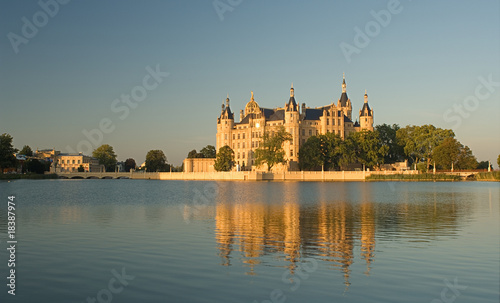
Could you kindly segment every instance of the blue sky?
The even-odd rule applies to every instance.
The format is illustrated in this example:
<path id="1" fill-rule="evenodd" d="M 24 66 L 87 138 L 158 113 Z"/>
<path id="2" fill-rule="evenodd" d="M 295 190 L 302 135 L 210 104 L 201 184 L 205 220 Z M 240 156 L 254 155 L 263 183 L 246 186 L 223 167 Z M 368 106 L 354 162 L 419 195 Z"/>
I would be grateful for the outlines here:
<path id="1" fill-rule="evenodd" d="M 256 101 L 263 107 L 283 106 L 288 101 L 290 85 L 293 81 L 297 101 L 315 107 L 336 102 L 341 93 L 342 72 L 346 74 L 347 92 L 353 104 L 353 115 L 357 117 L 366 88 L 375 116 L 375 124 L 428 125 L 453 129 L 461 142 L 471 148 L 478 159 L 495 161 L 500 151 L 499 131 L 500 127 L 500 10 L 498 1 L 352 1 L 253 1 L 221 0 L 230 9 L 218 14 L 213 1 L 74 1 L 58 5 L 57 13 L 53 1 L 41 0 L 54 12 L 50 18 L 37 1 L 4 1 L 0 3 L 0 131 L 13 135 L 15 146 L 19 148 L 26 144 L 34 148 L 55 148 L 62 151 L 75 150 L 80 142 L 87 140 L 82 131 L 98 129 L 101 120 L 109 118 L 113 131 L 103 134 L 101 142 L 113 145 L 120 161 L 131 157 L 142 163 L 149 149 L 164 150 L 170 164 L 179 165 L 191 149 L 200 149 L 208 144 L 215 145 L 216 120 L 222 102 L 229 92 L 232 110 L 238 113 L 250 99 L 250 91 L 254 91 Z M 112 106 L 114 100 L 142 85 L 148 66 L 170 74 L 122 119 Z M 32 23 L 35 16 L 37 33 L 28 38 L 22 35 L 26 20 Z M 342 42 L 358 49 L 348 60 L 341 48 Z M 370 40 L 356 43 L 356 27 Z M 12 35 L 28 40 L 13 47 Z M 372 11 L 386 17 L 383 25 L 373 16 Z"/>

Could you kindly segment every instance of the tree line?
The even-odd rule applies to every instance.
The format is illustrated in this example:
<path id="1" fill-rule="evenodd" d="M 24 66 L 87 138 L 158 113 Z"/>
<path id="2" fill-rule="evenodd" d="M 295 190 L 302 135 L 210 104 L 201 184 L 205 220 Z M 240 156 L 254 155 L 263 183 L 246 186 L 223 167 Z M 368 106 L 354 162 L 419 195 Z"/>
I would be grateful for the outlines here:
<path id="1" fill-rule="evenodd" d="M 33 150 L 26 144 L 20 151 L 12 145 L 13 139 L 11 135 L 5 133 L 0 136 L 0 173 L 4 173 L 4 169 L 18 168 L 22 162 L 20 169 L 22 173 L 32 173 L 41 174 L 50 170 L 51 162 L 34 158 Z M 124 162 L 124 169 L 128 172 L 131 170 L 144 170 L 150 172 L 180 171 L 183 167 L 175 167 L 167 163 L 167 158 L 162 150 L 150 150 L 146 155 L 145 167 L 141 168 L 137 166 L 136 161 L 132 158 L 127 158 Z M 118 163 L 117 156 L 112 146 L 108 144 L 103 144 L 97 148 L 92 152 L 92 156 L 98 160 L 100 165 L 104 165 L 106 172 L 115 172 Z M 20 161 L 16 159 L 15 153 L 28 157 L 25 161 Z M 85 171 L 82 164 L 78 169 L 79 173 Z"/>
<path id="2" fill-rule="evenodd" d="M 469 147 L 464 145 L 457 140 L 453 131 L 449 129 L 443 129 L 430 125 L 415 126 L 411 125 L 402 128 L 396 124 L 391 125 L 383 124 L 375 127 L 374 131 L 366 130 L 352 133 L 344 139 L 333 133 L 328 133 L 309 137 L 299 150 L 299 166 L 301 170 L 346 170 L 352 164 L 362 165 L 367 168 L 374 169 L 380 168 L 381 164 L 390 164 L 407 160 L 409 165 L 416 167 L 421 171 L 427 171 L 432 167 L 445 170 L 453 169 L 483 169 L 488 168 L 488 161 L 478 162 Z M 268 171 L 278 163 L 286 164 L 283 142 L 291 140 L 291 135 L 281 126 L 277 131 L 264 133 L 261 144 L 255 151 L 255 166 L 267 165 Z M 217 154 L 214 168 L 219 171 L 230 171 L 235 164 L 234 151 L 228 146 L 223 146 Z M 500 167 L 500 154 L 496 160 Z"/>

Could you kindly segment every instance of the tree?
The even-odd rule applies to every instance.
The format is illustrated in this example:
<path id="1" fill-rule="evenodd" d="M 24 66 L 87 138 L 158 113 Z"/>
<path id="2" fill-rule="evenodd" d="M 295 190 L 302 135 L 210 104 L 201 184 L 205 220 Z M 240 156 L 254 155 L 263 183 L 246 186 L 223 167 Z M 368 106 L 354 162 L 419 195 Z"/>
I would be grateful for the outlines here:
<path id="1" fill-rule="evenodd" d="M 27 145 L 24 145 L 20 152 L 19 153 L 19 154 L 27 156 L 33 156 L 33 152 L 31 148 Z"/>
<path id="2" fill-rule="evenodd" d="M 271 134 L 268 132 L 264 133 L 260 147 L 255 150 L 255 166 L 262 166 L 265 162 L 268 166 L 268 171 L 271 171 L 272 167 L 277 164 L 286 164 L 285 153 L 282 146 L 284 142 L 292 140 L 292 135 L 286 131 L 283 125 L 277 129 L 277 131 Z"/>
<path id="3" fill-rule="evenodd" d="M 200 150 L 200 152 L 203 156 L 205 158 L 216 158 L 216 151 L 215 147 L 211 145 L 207 145 L 207 146 Z"/>
<path id="4" fill-rule="evenodd" d="M 497 164 L 500 169 L 500 155 L 499 153 L 497 160 Z"/>
<path id="5" fill-rule="evenodd" d="M 437 167 L 444 169 L 451 169 L 451 164 L 456 169 L 473 169 L 477 167 L 477 161 L 475 157 L 469 147 L 462 145 L 459 141 L 454 138 L 445 138 L 443 142 L 434 149 L 432 154 L 432 158 L 436 164 Z"/>
<path id="6" fill-rule="evenodd" d="M 197 152 L 194 148 L 193 150 L 192 150 L 188 153 L 187 158 L 196 158 L 198 153 Z"/>
<path id="7" fill-rule="evenodd" d="M 379 133 L 380 142 L 381 140 L 382 145 L 388 146 L 389 149 L 387 153 L 384 157 L 384 163 L 393 163 L 404 160 L 404 152 L 403 147 L 399 144 L 396 136 L 397 132 L 400 128 L 398 124 L 389 125 L 384 123 L 384 124 L 375 126 L 375 130 Z"/>
<path id="8" fill-rule="evenodd" d="M 461 145 L 460 153 L 459 153 L 457 161 L 456 166 L 459 169 L 474 169 L 477 167 L 478 163 L 476 158 L 473 154 L 469 147 Z"/>
<path id="9" fill-rule="evenodd" d="M 84 172 L 85 170 L 83 166 L 84 165 L 80 165 L 78 168 L 78 172 Z"/>
<path id="10" fill-rule="evenodd" d="M 14 155 L 18 150 L 12 146 L 13 137 L 6 133 L 5 133 L 0 136 L 0 170 L 3 174 L 3 169 L 16 166 L 16 162 L 17 162 L 16 158 Z"/>
<path id="11" fill-rule="evenodd" d="M 163 151 L 159 150 L 150 150 L 147 154 L 145 164 L 146 164 L 146 168 L 148 172 L 155 172 L 168 171 L 170 166 L 167 163 L 167 159 Z"/>
<path id="12" fill-rule="evenodd" d="M 306 141 L 299 151 L 299 164 L 301 169 L 316 170 L 322 169 L 329 170 L 334 169 L 337 165 L 338 167 L 341 154 L 342 139 L 338 135 L 331 133 L 327 133 L 317 136 L 312 136 Z"/>
<path id="13" fill-rule="evenodd" d="M 477 166 L 476 169 L 488 169 L 488 166 L 491 166 L 492 169 L 492 165 L 488 162 L 490 161 L 480 161 Z"/>
<path id="14" fill-rule="evenodd" d="M 322 156 L 321 147 L 321 141 L 319 136 L 313 136 L 308 138 L 308 140 L 300 147 L 299 154 L 299 165 L 301 170 L 317 170 L 321 169 L 322 165 L 324 164 L 324 160 Z"/>
<path id="15" fill-rule="evenodd" d="M 48 162 L 44 161 L 40 161 L 37 159 L 29 159 L 24 162 L 24 169 L 28 172 L 39 174 L 42 174 L 50 169 L 50 165 L 47 165 Z"/>
<path id="16" fill-rule="evenodd" d="M 133 158 L 130 158 L 126 159 L 124 166 L 125 164 L 125 170 L 126 172 L 130 172 L 131 169 L 136 169 L 136 163 L 134 159 Z"/>
<path id="17" fill-rule="evenodd" d="M 367 167 L 373 168 L 374 167 L 384 163 L 384 158 L 387 154 L 390 146 L 382 144 L 379 133 L 376 131 L 363 130 L 363 131 L 351 133 L 345 140 L 343 149 L 342 150 L 343 162 L 344 166 L 348 162 L 354 162 L 363 164 Z"/>
<path id="18" fill-rule="evenodd" d="M 432 125 L 425 125 L 421 126 L 407 126 L 396 131 L 397 143 L 403 146 L 404 152 L 413 162 L 417 163 L 423 159 L 427 160 L 427 170 L 431 163 L 433 149 L 443 142 L 444 139 L 449 138 L 454 138 L 455 135 L 453 131 L 449 129 L 445 129 L 437 128 Z"/>
<path id="19" fill-rule="evenodd" d="M 115 171 L 115 169 L 117 162 L 116 155 L 114 152 L 113 147 L 107 144 L 104 144 L 94 150 L 92 156 L 97 159 L 99 160 L 99 164 L 104 165 L 106 169 L 107 172 L 111 172 Z"/>
<path id="20" fill-rule="evenodd" d="M 230 171 L 233 167 L 235 164 L 235 160 L 234 151 L 227 145 L 220 148 L 218 153 L 217 153 L 215 162 L 214 163 L 214 169 L 217 171 Z"/>

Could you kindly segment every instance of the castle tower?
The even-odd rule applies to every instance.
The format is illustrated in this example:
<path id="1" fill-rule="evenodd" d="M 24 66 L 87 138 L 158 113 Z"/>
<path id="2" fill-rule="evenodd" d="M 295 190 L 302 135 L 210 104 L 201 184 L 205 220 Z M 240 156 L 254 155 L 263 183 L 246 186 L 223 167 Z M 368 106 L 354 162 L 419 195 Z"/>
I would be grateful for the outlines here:
<path id="1" fill-rule="evenodd" d="M 373 125 L 374 121 L 373 116 L 373 110 L 369 108 L 368 100 L 368 96 L 365 89 L 364 102 L 363 106 L 359 113 L 360 121 L 359 120 L 361 130 L 369 130 L 373 131 Z"/>
<path id="2" fill-rule="evenodd" d="M 294 165 L 293 162 L 298 162 L 298 155 L 300 139 L 300 133 L 299 129 L 300 121 L 300 111 L 299 106 L 295 100 L 294 93 L 293 82 L 290 89 L 290 97 L 289 101 L 285 107 L 285 124 L 284 122 L 285 130 L 292 135 L 292 140 L 284 143 L 284 149 L 287 153 L 286 158 L 290 161 L 289 165 Z"/>
<path id="3" fill-rule="evenodd" d="M 221 147 L 226 145 L 231 146 L 231 131 L 234 125 L 234 115 L 230 108 L 230 100 L 228 95 L 226 99 L 226 104 L 223 103 L 221 113 L 217 120 L 217 125 L 216 148 L 217 153 Z"/>
<path id="4" fill-rule="evenodd" d="M 348 97 L 346 91 L 345 73 L 344 75 L 343 73 L 342 92 L 341 96 L 338 101 L 337 106 L 338 107 L 343 111 L 344 115 L 348 117 L 351 121 L 352 119 L 352 106 L 351 101 Z"/>

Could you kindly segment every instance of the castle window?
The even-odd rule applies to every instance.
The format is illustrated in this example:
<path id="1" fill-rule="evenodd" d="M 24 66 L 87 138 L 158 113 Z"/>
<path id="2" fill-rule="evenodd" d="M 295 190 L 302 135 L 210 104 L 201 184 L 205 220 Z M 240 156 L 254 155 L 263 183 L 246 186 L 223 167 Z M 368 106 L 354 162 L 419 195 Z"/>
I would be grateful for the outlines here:
<path id="1" fill-rule="evenodd" d="M 290 157 L 293 157 L 293 150 L 290 150 Z"/>
<path id="2" fill-rule="evenodd" d="M 255 146 L 255 142 L 253 140 L 252 142 L 252 148 L 256 147 Z"/>
<path id="3" fill-rule="evenodd" d="M 312 130 L 309 130 L 309 136 L 313 135 L 312 134 Z"/>
<path id="4" fill-rule="evenodd" d="M 302 135 L 305 136 L 305 129 L 302 129 Z"/>
<path id="5" fill-rule="evenodd" d="M 245 148 L 245 142 L 242 143 L 242 148 Z"/>
<path id="6" fill-rule="evenodd" d="M 326 125 L 329 125 L 329 118 L 327 118 L 326 121 Z"/>
<path id="7" fill-rule="evenodd" d="M 233 140 L 235 140 L 235 134 L 233 134 Z"/>
<path id="8" fill-rule="evenodd" d="M 235 147 L 235 143 L 232 144 L 232 148 L 234 151 Z"/>
<path id="9" fill-rule="evenodd" d="M 243 160 L 245 157 L 245 153 L 243 151 L 242 156 Z"/>
<path id="10" fill-rule="evenodd" d="M 237 139 L 240 139 L 240 134 L 238 132 Z"/>
<path id="11" fill-rule="evenodd" d="M 245 139 L 245 133 L 242 134 L 242 139 Z"/>
<path id="12" fill-rule="evenodd" d="M 332 125 L 335 125 L 335 119 L 332 119 Z"/>
<path id="13" fill-rule="evenodd" d="M 237 155 L 237 159 L 241 158 L 240 157 L 240 153 L 238 151 Z M 239 162 L 238 161 L 238 163 L 239 163 Z"/>
<path id="14" fill-rule="evenodd" d="M 228 134 L 225 134 L 225 137 L 224 137 L 226 141 L 228 138 Z"/>
<path id="15" fill-rule="evenodd" d="M 237 143 L 237 147 L 239 150 L 240 146 L 240 143 Z"/>

